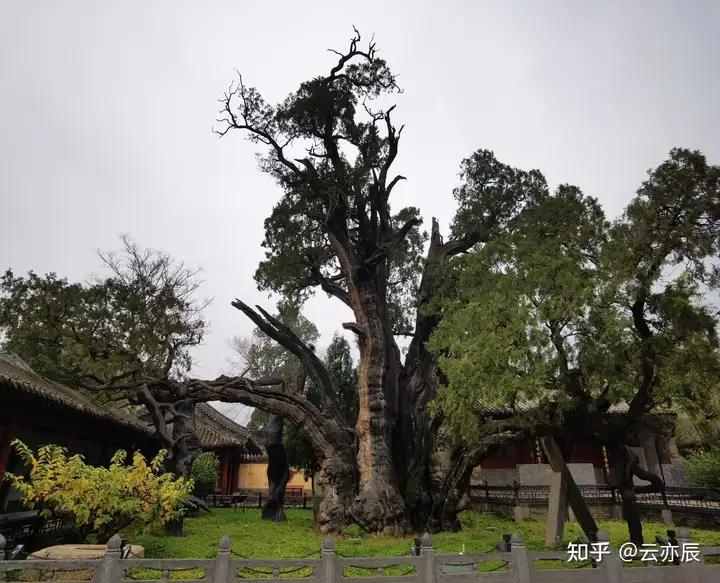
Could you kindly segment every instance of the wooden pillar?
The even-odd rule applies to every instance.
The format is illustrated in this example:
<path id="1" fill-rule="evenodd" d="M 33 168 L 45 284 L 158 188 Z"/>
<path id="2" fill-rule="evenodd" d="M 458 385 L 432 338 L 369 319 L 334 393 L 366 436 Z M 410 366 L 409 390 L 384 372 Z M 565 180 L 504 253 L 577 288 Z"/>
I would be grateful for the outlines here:
<path id="1" fill-rule="evenodd" d="M 232 471 L 231 476 L 230 493 L 234 493 L 235 491 L 239 489 L 239 460 L 237 457 L 233 457 Z"/>
<path id="2" fill-rule="evenodd" d="M 228 468 L 227 467 L 227 456 L 223 454 L 221 457 L 220 475 L 219 486 L 221 494 L 226 494 L 227 472 Z"/>
<path id="3" fill-rule="evenodd" d="M 232 493 L 231 489 L 232 469 L 232 459 L 229 453 L 225 453 L 226 461 L 226 469 L 225 492 L 227 495 Z"/>
<path id="4" fill-rule="evenodd" d="M 2 486 L 9 461 L 12 453 L 11 442 L 14 437 L 17 427 L 15 423 L 10 423 L 6 428 L 0 446 L 0 486 Z"/>

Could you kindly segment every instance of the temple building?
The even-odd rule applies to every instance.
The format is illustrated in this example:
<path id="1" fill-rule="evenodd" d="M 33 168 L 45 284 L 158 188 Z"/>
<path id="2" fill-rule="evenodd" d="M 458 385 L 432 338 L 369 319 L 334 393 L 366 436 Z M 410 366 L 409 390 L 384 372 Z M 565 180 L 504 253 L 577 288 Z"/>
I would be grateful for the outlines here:
<path id="1" fill-rule="evenodd" d="M 528 439 L 496 451 L 486 459 L 473 471 L 472 485 L 505 486 L 516 482 L 523 486 L 549 485 L 553 471 L 543 458 L 541 447 L 536 439 Z M 685 486 L 683 459 L 678 451 L 675 437 L 668 437 L 645 430 L 642 434 L 628 437 L 628 444 L 638 456 L 642 467 L 660 476 L 668 486 Z M 602 485 L 614 483 L 614 471 L 613 456 L 603 445 L 584 441 L 566 442 L 558 439 L 559 447 L 563 450 L 568 467 L 578 485 Z M 669 424 L 675 424 L 676 414 L 671 412 L 655 414 Z M 628 404 L 621 403 L 610 408 L 609 414 L 625 414 Z"/>
<path id="2" fill-rule="evenodd" d="M 123 449 L 129 452 L 139 451 L 149 458 L 157 454 L 160 444 L 153 427 L 139 417 L 121 409 L 101 405 L 79 391 L 41 377 L 19 358 L 0 352 L 0 514 L 24 510 L 19 493 L 3 480 L 5 472 L 21 474 L 27 471 L 22 461 L 11 446 L 12 440 L 19 439 L 33 449 L 46 444 L 56 444 L 66 447 L 69 453 L 83 455 L 87 463 L 93 465 L 107 465 L 116 451 Z M 262 450 L 246 429 L 230 420 L 208 404 L 199 404 L 196 410 L 197 429 L 204 451 L 214 451 L 221 459 L 221 470 L 218 491 L 222 493 L 236 492 L 242 456 L 262 454 Z"/>
<path id="3" fill-rule="evenodd" d="M 219 494 L 231 494 L 239 490 L 240 475 L 246 459 L 250 456 L 261 456 L 264 452 L 262 448 L 251 436 L 249 430 L 231 420 L 208 404 L 203 403 L 196 405 L 196 420 L 198 432 L 204 451 L 214 451 L 220 459 L 220 475 L 217 490 Z"/>

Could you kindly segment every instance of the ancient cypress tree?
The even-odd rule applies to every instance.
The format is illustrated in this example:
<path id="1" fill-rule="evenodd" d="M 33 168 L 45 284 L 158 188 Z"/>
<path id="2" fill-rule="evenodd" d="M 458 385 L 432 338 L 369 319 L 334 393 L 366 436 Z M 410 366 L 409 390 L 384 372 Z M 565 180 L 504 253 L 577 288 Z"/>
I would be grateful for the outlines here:
<path id="1" fill-rule="evenodd" d="M 645 436 L 673 432 L 656 411 L 696 411 L 712 400 L 720 367 L 717 332 L 718 312 L 709 305 L 707 292 L 718 288 L 718 270 L 710 266 L 720 250 L 720 167 L 709 165 L 702 153 L 674 148 L 668 159 L 650 172 L 621 217 L 609 222 L 597 200 L 584 194 L 575 186 L 563 185 L 536 198 L 518 214 L 506 232 L 450 265 L 443 283 L 448 288 L 435 296 L 434 309 L 444 315 L 428 346 L 438 357 L 447 380 L 434 404 L 447 412 L 460 433 L 470 438 L 481 428 L 476 410 L 525 408 L 524 422 L 536 434 L 551 434 L 571 442 L 587 439 L 608 448 L 632 541 L 642 544 L 642 526 L 635 493 L 662 490 L 664 485 L 657 467 L 644 470 L 630 448 Z M 650 483 L 635 487 L 633 475 Z"/>
<path id="2" fill-rule="evenodd" d="M 391 210 L 392 195 L 405 178 L 392 172 L 403 130 L 393 125 L 394 106 L 379 110 L 376 99 L 400 92 L 394 75 L 371 42 L 362 48 L 360 34 L 355 35 L 347 52 L 332 51 L 338 58 L 327 73 L 305 82 L 279 105 L 270 105 L 240 78 L 222 98 L 223 110 L 216 130 L 221 136 L 236 130 L 267 149 L 259 167 L 274 178 L 283 195 L 264 224 L 266 257 L 255 274 L 259 287 L 289 297 L 307 298 L 318 289 L 350 308 L 354 319 L 341 325 L 357 335 L 360 357 L 357 375 L 361 407 L 354 427 L 343 418 L 325 366 L 297 336 L 262 309 L 254 310 L 239 299 L 232 303 L 268 335 L 301 359 L 323 395 L 319 409 L 298 394 L 291 398 L 265 386 L 242 390 L 228 378 L 204 386 L 220 392 L 222 401 L 235 399 L 287 417 L 301 429 L 323 460 L 317 477 L 327 494 L 317 514 L 321 531 L 336 530 L 349 521 L 358 523 L 369 532 L 398 532 L 408 525 L 409 516 L 417 526 L 435 529 L 454 527 L 471 471 L 488 448 L 517 437 L 517 433 L 493 427 L 470 442 L 460 440 L 451 432 L 443 432 L 443 414 L 430 415 L 429 407 L 441 379 L 434 359 L 424 347 L 439 317 L 425 314 L 424 305 L 435 289 L 437 267 L 499 231 L 541 184 L 536 174 L 519 171 L 498 162 L 490 152 L 478 152 L 462 165 L 463 184 L 454 193 L 459 206 L 451 240 L 444 241 L 434 220 L 427 251 L 421 254 L 428 235 L 421 230 L 420 210 L 413 207 Z M 406 357 L 402 359 L 396 338 L 404 333 L 413 337 Z"/>

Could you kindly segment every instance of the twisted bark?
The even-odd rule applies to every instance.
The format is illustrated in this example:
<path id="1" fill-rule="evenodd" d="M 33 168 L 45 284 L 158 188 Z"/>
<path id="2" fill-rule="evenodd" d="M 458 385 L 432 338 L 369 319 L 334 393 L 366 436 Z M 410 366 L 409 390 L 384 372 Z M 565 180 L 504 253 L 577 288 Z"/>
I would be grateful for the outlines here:
<path id="1" fill-rule="evenodd" d="M 665 484 L 659 476 L 642 468 L 639 464 L 639 457 L 626 445 L 621 445 L 616 452 L 617 458 L 618 487 L 622 503 L 623 515 L 628 527 L 631 542 L 640 548 L 644 542 L 641 516 L 636 497 L 636 493 L 660 493 L 665 491 Z M 633 477 L 649 482 L 649 486 L 635 486 Z"/>
<path id="2" fill-rule="evenodd" d="M 262 519 L 276 522 L 280 522 L 286 519 L 284 508 L 285 490 L 290 478 L 290 470 L 283 440 L 283 433 L 284 425 L 282 416 L 271 414 L 268 418 L 265 428 L 266 440 L 266 449 L 268 457 L 267 473 L 269 492 L 269 496 L 262 509 L 261 514 Z"/>

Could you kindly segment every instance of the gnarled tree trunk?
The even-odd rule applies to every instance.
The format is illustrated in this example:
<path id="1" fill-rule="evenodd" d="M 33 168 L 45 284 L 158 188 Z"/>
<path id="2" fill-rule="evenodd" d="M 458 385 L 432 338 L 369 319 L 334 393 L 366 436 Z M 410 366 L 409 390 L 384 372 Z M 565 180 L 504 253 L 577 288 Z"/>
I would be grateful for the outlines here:
<path id="1" fill-rule="evenodd" d="M 365 531 L 399 535 L 403 533 L 406 525 L 405 505 L 400 493 L 392 455 L 391 424 L 393 420 L 397 388 L 397 380 L 394 363 L 389 357 L 392 353 L 388 343 L 394 340 L 388 334 L 382 314 L 385 307 L 372 282 L 365 281 L 356 286 L 349 297 L 355 312 L 357 324 L 360 328 L 359 339 L 360 356 L 358 382 L 360 406 L 356 428 L 357 442 L 357 462 L 359 474 L 358 494 L 353 504 L 351 512 L 354 519 Z"/>
<path id="2" fill-rule="evenodd" d="M 202 446 L 197 434 L 195 415 L 195 403 L 191 400 L 185 399 L 174 404 L 174 414 L 172 418 L 172 432 L 173 444 L 168 453 L 166 469 L 177 477 L 189 480 L 192 476 L 192 466 L 194 461 L 202 451 Z M 165 532 L 167 536 L 182 536 L 183 526 L 183 516 L 166 523 Z"/>
<path id="3" fill-rule="evenodd" d="M 640 467 L 638 456 L 627 445 L 623 444 L 616 449 L 616 468 L 618 479 L 618 489 L 621 497 L 623 516 L 627 524 L 631 542 L 639 548 L 644 543 L 641 513 L 637 503 L 636 493 L 657 493 L 664 492 L 665 485 L 661 477 Z M 635 486 L 634 477 L 649 482 L 648 486 Z"/>
<path id="4" fill-rule="evenodd" d="M 290 469 L 283 440 L 283 431 L 284 425 L 282 416 L 271 414 L 268 418 L 265 429 L 266 437 L 266 449 L 268 457 L 267 473 L 269 492 L 269 496 L 262 509 L 261 514 L 262 519 L 276 522 L 280 522 L 286 519 L 284 508 L 285 490 L 290 477 Z"/>

